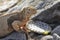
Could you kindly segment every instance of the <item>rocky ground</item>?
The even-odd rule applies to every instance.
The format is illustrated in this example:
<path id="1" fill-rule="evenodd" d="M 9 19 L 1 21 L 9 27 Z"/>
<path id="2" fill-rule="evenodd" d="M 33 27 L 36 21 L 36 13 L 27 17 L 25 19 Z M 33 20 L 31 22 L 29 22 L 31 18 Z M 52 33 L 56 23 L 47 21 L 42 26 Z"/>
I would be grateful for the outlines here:
<path id="1" fill-rule="evenodd" d="M 3 9 L 3 7 L 0 11 L 0 38 L 1 36 L 0 40 L 60 40 L 60 0 L 28 0 L 30 1 L 26 0 L 21 0 L 23 1 L 19 0 L 19 2 L 18 2 L 13 6 L 11 8 Z M 20 10 L 28 5 L 29 6 L 34 6 L 32 7 L 36 8 L 37 12 L 36 16 L 35 14 L 34 17 L 32 19 L 33 21 L 37 21 L 35 20 L 42 22 L 36 26 L 38 26 L 43 28 L 46 27 L 49 27 L 50 29 L 50 33 L 45 35 L 43 34 L 38 33 L 40 32 L 31 32 L 29 33 L 29 37 L 27 38 L 26 34 L 23 32 L 17 32 L 12 29 L 9 30 L 7 29 L 11 27 L 8 25 L 9 21 L 9 19 L 12 15 L 16 15 L 15 14 L 4 16 L 2 15 L 10 14 L 16 11 L 22 11 Z M 44 23 L 48 24 L 50 26 L 46 26 Z M 33 24 L 34 24 L 34 23 L 33 22 Z M 42 23 L 43 23 L 43 24 L 42 25 Z M 39 25 L 40 25 L 41 26 L 39 26 Z M 46 29 L 47 29 L 48 28 L 46 28 Z M 40 31 L 41 31 L 41 30 L 40 29 Z M 7 36 L 7 34 L 8 34 L 8 35 Z M 4 37 L 3 38 L 3 36 L 4 36 Z"/>

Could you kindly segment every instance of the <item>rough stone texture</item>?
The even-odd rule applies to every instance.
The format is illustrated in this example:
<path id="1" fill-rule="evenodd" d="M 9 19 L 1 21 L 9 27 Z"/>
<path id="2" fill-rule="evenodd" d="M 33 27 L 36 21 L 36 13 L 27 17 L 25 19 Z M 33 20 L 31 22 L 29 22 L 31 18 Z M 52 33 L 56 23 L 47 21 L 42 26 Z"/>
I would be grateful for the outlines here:
<path id="1" fill-rule="evenodd" d="M 56 29 L 55 27 L 51 33 L 55 33 L 59 35 L 60 35 L 60 25 L 56 27 Z"/>
<path id="2" fill-rule="evenodd" d="M 36 18 L 37 19 L 45 22 L 45 21 L 53 19 L 55 16 L 59 15 L 59 11 L 56 11 L 59 9 L 56 9 L 60 6 L 58 6 L 60 3 L 57 4 L 50 8 L 46 10 L 41 12 Z"/>
<path id="3" fill-rule="evenodd" d="M 28 0 L 23 0 L 21 3 L 21 5 L 19 1 L 18 5 L 15 6 L 15 7 L 13 7 L 6 11 L 6 14 L 11 14 L 11 13 L 19 10 L 20 11 L 23 8 L 28 6 L 32 6 L 35 7 L 37 9 L 37 14 L 36 15 L 39 15 L 33 19 L 33 20 L 35 19 L 35 20 L 39 20 L 49 24 L 53 24 L 53 27 L 56 27 L 57 25 L 60 25 L 59 23 L 60 23 L 60 14 L 59 14 L 59 11 L 57 11 L 57 10 L 60 10 L 59 8 L 60 6 L 59 5 L 60 5 L 60 0 L 37 0 L 37 1 L 36 0 L 29 0 L 29 1 Z M 7 20 L 9 17 L 12 16 L 13 14 L 11 15 L 4 16 L 3 17 L 0 15 L 0 27 L 1 29 L 0 29 L 0 37 L 4 36 L 10 33 L 14 30 L 10 30 L 10 31 L 8 31 L 8 28 L 10 28 L 8 27 Z M 40 34 L 38 35 L 34 33 L 34 38 L 29 40 L 35 40 L 36 39 L 36 40 L 40 40 L 40 38 L 42 34 L 40 35 Z M 15 33 L 12 33 L 12 34 L 14 37 L 17 37 L 14 35 L 13 34 L 15 34 Z M 5 38 L 7 38 L 8 39 L 8 37 L 5 37 L 4 39 L 1 39 L 1 40 L 5 40 Z M 5 13 L 2 13 L 2 14 L 5 14 Z M 22 37 L 22 36 L 19 36 L 19 37 Z M 9 40 L 12 40 L 12 39 L 9 39 Z M 19 33 L 21 35 L 22 34 L 23 35 L 22 33 L 21 34 Z M 11 38 L 11 37 L 9 37 L 9 38 Z M 37 36 L 40 36 L 40 37 Z M 58 9 L 56 10 L 56 9 Z M 56 16 L 58 16 L 56 17 Z M 57 20 L 56 19 L 57 18 Z M 2 24 L 4 24 L 2 25 Z M 3 30 L 3 29 L 5 29 Z M 10 31 L 12 31 L 10 32 Z M 58 13 L 57 12 L 58 12 Z M 34 15 L 35 16 L 35 15 Z M 56 22 L 57 22 L 57 23 Z M 55 25 L 56 25 L 56 26 Z M 57 32 L 58 33 L 58 32 Z M 18 33 L 17 33 L 18 34 Z M 10 35 L 9 35 L 10 36 Z M 35 36 L 36 35 L 36 36 Z M 12 37 L 13 38 L 13 37 Z M 25 38 L 25 37 L 24 37 Z M 37 38 L 36 37 L 37 37 Z M 20 39 L 21 40 L 21 39 Z M 22 40 L 23 40 L 23 39 Z"/>
<path id="4" fill-rule="evenodd" d="M 0 29 L 1 27 L 0 32 L 0 37 L 2 37 L 6 35 L 7 35 L 13 31 L 12 27 L 10 26 L 12 25 L 8 25 L 12 22 L 11 21 L 9 18 L 13 15 L 17 15 L 15 14 L 11 14 L 4 16 L 0 17 Z"/>
<path id="5" fill-rule="evenodd" d="M 44 36 L 40 39 L 43 40 L 53 40 L 53 36 L 49 35 L 45 36 Z"/>
<path id="6" fill-rule="evenodd" d="M 60 36 L 55 33 L 54 34 L 45 36 L 44 36 L 39 40 L 60 40 Z"/>
<path id="7" fill-rule="evenodd" d="M 2 39 L 0 39 L 1 40 L 27 40 L 26 37 L 26 35 L 22 32 L 14 32 L 12 33 L 6 37 Z"/>
<path id="8" fill-rule="evenodd" d="M 59 5 L 60 3 L 57 3 L 57 4 L 46 10 L 42 12 L 40 12 L 40 14 L 32 19 L 35 20 L 39 20 L 49 24 L 52 28 L 52 29 L 59 25 L 60 25 L 60 16 L 59 12 L 60 12 L 59 8 L 60 6 Z M 52 24 L 52 25 L 51 26 L 51 24 Z"/>
<path id="9" fill-rule="evenodd" d="M 54 34 L 51 36 L 53 36 L 53 40 L 60 40 L 60 36 L 56 33 L 52 33 Z"/>
<path id="10" fill-rule="evenodd" d="M 10 8 L 16 4 L 18 4 L 16 3 L 20 0 L 0 0 L 0 12 L 3 11 L 4 11 Z"/>

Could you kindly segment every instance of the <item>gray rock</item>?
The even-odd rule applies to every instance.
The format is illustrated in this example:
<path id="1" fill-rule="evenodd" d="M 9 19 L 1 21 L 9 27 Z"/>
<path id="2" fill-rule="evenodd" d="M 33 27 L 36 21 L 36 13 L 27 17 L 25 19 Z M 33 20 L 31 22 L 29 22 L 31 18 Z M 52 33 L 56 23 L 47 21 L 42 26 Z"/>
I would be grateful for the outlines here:
<path id="1" fill-rule="evenodd" d="M 60 40 L 60 36 L 57 34 L 55 33 L 51 36 L 53 36 L 53 40 Z"/>
<path id="2" fill-rule="evenodd" d="M 55 26 L 57 27 L 51 32 L 52 34 L 55 33 L 59 35 L 60 35 L 60 24 L 59 26 Z"/>
<path id="3" fill-rule="evenodd" d="M 60 36 L 55 33 L 54 34 L 45 36 L 44 36 L 39 40 L 60 40 Z"/>
<path id="4" fill-rule="evenodd" d="M 46 6 L 50 5 L 51 8 L 51 4 L 52 5 L 58 2 L 60 0 L 36 0 L 38 1 L 34 0 L 29 0 L 28 3 L 30 5 L 36 8 L 36 9 L 40 9 L 40 10 L 46 7 L 49 8 Z"/>
<path id="5" fill-rule="evenodd" d="M 29 40 L 40 40 L 44 35 L 39 34 L 34 32 L 30 32 L 29 35 L 30 36 Z"/>
<path id="6" fill-rule="evenodd" d="M 3 36 L 7 35 L 13 31 L 13 29 L 11 28 L 11 24 L 9 27 L 8 23 L 9 24 L 8 18 L 9 20 L 9 16 L 10 18 L 13 14 L 12 15 L 8 15 L 0 17 L 0 37 L 4 37 Z M 14 13 L 14 15 L 15 15 L 15 14 Z"/>
<path id="7" fill-rule="evenodd" d="M 37 9 L 37 13 L 38 14 L 34 15 L 33 19 L 36 19 L 45 21 L 54 17 L 56 15 L 53 13 L 56 7 L 56 6 L 60 1 L 58 0 L 48 0 L 50 1 L 46 0 L 39 0 L 35 1 L 37 0 L 31 0 L 33 1 L 30 0 L 29 5 L 30 5 L 36 8 Z M 39 8 L 40 8 L 40 9 L 39 10 Z"/>
<path id="8" fill-rule="evenodd" d="M 48 9 L 44 10 L 45 8 L 43 8 L 38 10 L 37 14 L 38 13 L 38 15 L 37 16 L 33 18 L 33 21 L 35 19 L 36 20 L 37 19 L 37 20 L 41 20 L 42 21 L 50 23 L 53 22 L 54 20 L 57 20 L 52 18 L 56 18 L 57 15 L 59 16 L 59 10 L 58 9 L 60 9 L 58 8 L 60 3 L 58 2 L 54 5 L 52 7 L 48 8 L 49 6 L 52 6 L 50 5 L 48 6 L 48 7 L 45 6 Z M 58 18 L 58 20 L 60 19 Z M 44 10 L 44 11 L 43 10 Z M 58 10 L 58 11 L 57 10 Z"/>
<path id="9" fill-rule="evenodd" d="M 57 6 L 56 5 L 44 11 L 40 12 L 40 14 L 34 18 L 40 20 L 45 21 L 49 20 L 55 17 L 56 16 L 55 12 L 54 12 Z M 59 5 L 59 4 L 58 3 L 58 5 Z"/>
<path id="10" fill-rule="evenodd" d="M 0 40 L 27 40 L 26 37 L 26 35 L 22 32 L 14 32 L 12 33 L 6 37 L 1 39 Z"/>
<path id="11" fill-rule="evenodd" d="M 7 35 L 14 31 L 12 27 L 12 25 L 11 25 L 14 20 L 18 20 L 19 19 L 17 15 L 16 17 L 17 14 L 13 13 L 10 14 L 9 12 L 8 15 L 4 15 L 7 13 L 4 13 L 4 14 L 0 16 L 0 37 L 6 36 Z"/>
<path id="12" fill-rule="evenodd" d="M 44 36 L 40 39 L 43 40 L 53 40 L 53 36 L 49 35 L 45 36 Z"/>
<path id="13" fill-rule="evenodd" d="M 20 0 L 7 0 L 3 1 L 5 0 L 0 0 L 0 12 L 6 10 L 10 8 L 14 5 L 18 3 L 17 2 Z M 9 3 L 8 4 L 8 2 L 9 2 Z"/>

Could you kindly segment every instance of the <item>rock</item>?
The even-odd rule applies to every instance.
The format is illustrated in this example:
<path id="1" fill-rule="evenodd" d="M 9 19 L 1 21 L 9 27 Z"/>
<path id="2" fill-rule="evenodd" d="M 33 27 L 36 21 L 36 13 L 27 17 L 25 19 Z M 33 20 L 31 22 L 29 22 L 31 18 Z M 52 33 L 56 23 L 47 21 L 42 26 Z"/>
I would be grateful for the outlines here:
<path id="1" fill-rule="evenodd" d="M 43 37 L 45 36 L 41 35 L 37 35 L 39 36 L 35 36 L 34 40 L 39 40 Z"/>
<path id="2" fill-rule="evenodd" d="M 30 32 L 29 35 L 30 36 L 28 40 L 40 40 L 41 38 L 41 37 L 45 36 L 34 32 Z"/>
<path id="3" fill-rule="evenodd" d="M 15 5 L 16 5 L 19 0 L 0 0 L 0 12 L 8 9 Z"/>
<path id="4" fill-rule="evenodd" d="M 60 36 L 55 33 L 51 35 L 48 35 L 44 36 L 39 40 L 60 40 Z"/>
<path id="5" fill-rule="evenodd" d="M 17 14 L 11 13 L 13 14 L 8 13 L 10 14 L 4 16 L 0 16 L 0 29 L 1 27 L 0 32 L 0 37 L 6 36 L 7 35 L 14 31 L 11 24 L 12 24 L 13 21 L 18 19 L 17 15 L 16 17 Z"/>
<path id="6" fill-rule="evenodd" d="M 19 0 L 19 2 L 14 6 L 7 11 L 7 13 L 12 13 L 17 11 L 21 11 L 21 9 L 23 9 L 25 5 L 26 7 L 27 2 L 24 0 Z"/>
<path id="7" fill-rule="evenodd" d="M 37 10 L 38 15 L 32 19 L 35 20 L 40 20 L 47 23 L 51 23 L 53 20 L 53 18 L 55 18 L 58 14 L 59 16 L 59 11 L 55 11 L 59 9 L 58 7 L 60 6 L 58 6 L 60 3 L 59 2 L 57 3 L 51 7 L 50 8 L 46 7 L 48 9 L 43 8 L 39 10 Z M 50 4 L 49 6 L 51 6 Z M 51 19 L 52 21 L 50 21 Z"/>
<path id="8" fill-rule="evenodd" d="M 20 2 L 20 0 L 0 0 L 0 39 L 1 37 L 4 37 L 10 34 L 10 33 L 12 33 L 14 30 L 13 29 L 11 23 L 16 19 L 18 19 L 18 17 L 15 16 L 16 14 L 13 14 L 12 11 L 14 11 L 13 9 L 12 11 L 8 12 L 10 9 L 13 8 L 14 6 L 16 6 L 17 3 Z M 9 6 L 7 7 L 7 6 Z M 7 10 L 8 9 L 8 10 Z M 6 10 L 6 11 L 5 10 Z M 15 11 L 16 12 L 16 11 Z"/>
<path id="9" fill-rule="evenodd" d="M 60 40 L 60 36 L 58 34 L 54 33 L 53 33 L 52 37 L 53 35 L 53 40 Z"/>
<path id="10" fill-rule="evenodd" d="M 39 40 L 53 40 L 53 36 L 49 35 L 45 36 L 44 36 Z"/>
<path id="11" fill-rule="evenodd" d="M 58 3 L 59 0 L 38 0 L 36 1 L 36 0 L 29 0 L 29 1 L 27 1 L 29 6 L 32 6 L 35 7 L 36 9 L 40 9 L 40 10 L 46 7 L 48 8 L 48 7 L 51 7 L 51 5 Z M 47 7 L 47 6 L 49 6 Z"/>
<path id="12" fill-rule="evenodd" d="M 55 29 L 52 29 L 54 30 L 50 33 L 54 34 L 55 33 L 59 35 L 60 35 L 60 24 L 58 27 L 57 25 Z"/>
<path id="13" fill-rule="evenodd" d="M 22 32 L 14 32 L 12 33 L 6 37 L 1 39 L 0 40 L 27 40 L 26 35 Z"/>
<path id="14" fill-rule="evenodd" d="M 49 24 L 50 27 L 51 25 L 52 30 L 55 28 L 57 28 L 55 27 L 59 25 L 57 24 Z"/>
<path id="15" fill-rule="evenodd" d="M 36 20 L 35 21 L 31 20 L 29 22 L 28 21 L 26 25 L 28 29 L 37 33 L 39 33 L 46 34 L 44 33 L 49 34 L 47 33 L 51 32 L 51 27 L 47 24 L 43 22 Z"/>

